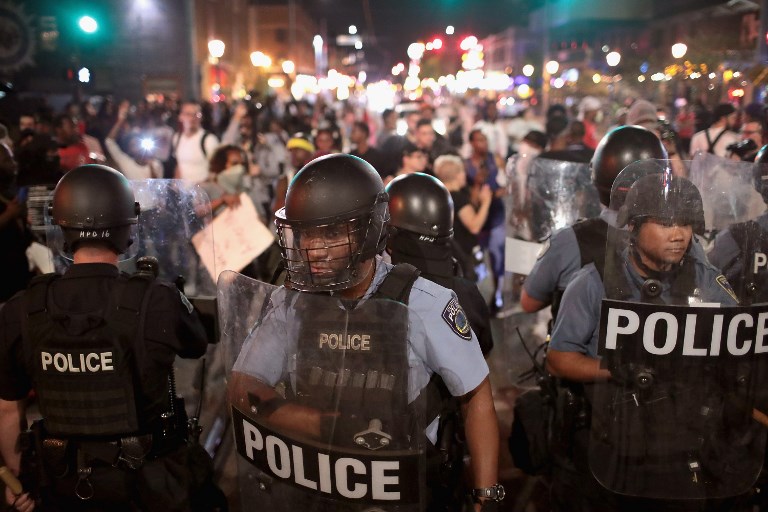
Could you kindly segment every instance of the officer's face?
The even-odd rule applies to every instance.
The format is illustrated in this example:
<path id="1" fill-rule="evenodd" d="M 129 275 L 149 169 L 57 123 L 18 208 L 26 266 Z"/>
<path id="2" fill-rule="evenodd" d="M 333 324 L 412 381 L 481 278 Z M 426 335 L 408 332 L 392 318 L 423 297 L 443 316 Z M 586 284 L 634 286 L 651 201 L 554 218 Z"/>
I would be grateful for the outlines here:
<path id="1" fill-rule="evenodd" d="M 296 238 L 296 244 L 313 276 L 321 280 L 325 277 L 335 277 L 337 273 L 348 267 L 350 263 L 350 256 L 357 251 L 359 246 L 358 242 L 361 229 L 359 220 L 326 226 L 302 229 Z"/>
<path id="2" fill-rule="evenodd" d="M 653 270 L 662 271 L 670 270 L 672 266 L 680 263 L 690 244 L 693 234 L 691 225 L 681 225 L 666 221 L 652 219 L 645 222 L 638 228 L 633 225 L 632 229 L 637 231 L 636 242 L 637 248 L 643 263 Z"/>

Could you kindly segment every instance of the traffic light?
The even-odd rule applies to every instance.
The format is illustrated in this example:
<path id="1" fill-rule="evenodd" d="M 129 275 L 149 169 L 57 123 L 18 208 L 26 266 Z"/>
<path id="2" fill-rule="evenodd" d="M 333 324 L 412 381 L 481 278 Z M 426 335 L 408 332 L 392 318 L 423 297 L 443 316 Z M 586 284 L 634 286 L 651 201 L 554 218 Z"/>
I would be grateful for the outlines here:
<path id="1" fill-rule="evenodd" d="M 98 23 L 93 17 L 87 15 L 81 16 L 78 21 L 78 25 L 80 29 L 84 32 L 88 34 L 92 34 L 98 30 Z"/>

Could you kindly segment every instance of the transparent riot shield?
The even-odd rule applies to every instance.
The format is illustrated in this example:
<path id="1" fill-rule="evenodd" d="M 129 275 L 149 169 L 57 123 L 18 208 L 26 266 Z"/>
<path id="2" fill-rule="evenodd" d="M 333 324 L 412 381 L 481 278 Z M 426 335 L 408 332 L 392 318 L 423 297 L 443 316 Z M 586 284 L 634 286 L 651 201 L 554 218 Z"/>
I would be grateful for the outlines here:
<path id="1" fill-rule="evenodd" d="M 709 241 L 718 233 L 732 224 L 753 219 L 765 211 L 766 206 L 761 195 L 755 188 L 753 172 L 755 165 L 754 163 L 728 159 L 707 153 L 697 153 L 690 165 L 690 180 L 700 189 L 704 205 L 706 229 Z"/>
<path id="2" fill-rule="evenodd" d="M 141 209 L 137 225 L 133 229 L 132 237 L 133 242 L 127 253 L 120 257 L 120 269 L 130 273 L 136 270 L 136 261 L 143 256 L 155 257 L 158 261 L 158 278 L 177 283 L 181 277 L 185 293 L 190 296 L 216 296 L 215 278 L 201 263 L 205 258 L 214 261 L 213 237 L 198 237 L 211 222 L 211 210 L 209 198 L 201 187 L 178 180 L 140 180 L 131 182 L 135 197 Z M 64 251 L 63 236 L 60 229 L 53 224 L 45 208 L 46 242 L 54 255 L 55 268 L 59 271 L 65 270 L 71 263 L 71 255 Z"/>
<path id="3" fill-rule="evenodd" d="M 614 186 L 612 200 L 620 194 L 626 198 L 618 213 L 618 229 L 609 229 L 605 265 L 600 274 L 602 282 L 592 282 L 604 290 L 599 323 L 598 350 L 601 370 L 611 373 L 589 387 L 588 397 L 591 407 L 591 433 L 589 445 L 589 465 L 595 477 L 606 488 L 621 495 L 662 500 L 699 500 L 729 498 L 748 492 L 762 468 L 765 445 L 764 407 L 758 392 L 765 386 L 763 327 L 768 316 L 768 307 L 740 307 L 726 278 L 706 260 L 694 237 L 704 232 L 704 205 L 699 190 L 688 179 L 673 177 L 669 170 L 637 179 L 625 193 Z M 617 179 L 617 183 L 633 181 L 620 178 L 635 170 L 630 166 Z"/>
<path id="4" fill-rule="evenodd" d="M 535 353 L 539 363 L 543 354 L 540 349 L 547 335 L 549 315 L 546 311 L 536 315 L 513 314 L 519 312 L 519 302 L 525 277 L 530 273 L 539 254 L 544 250 L 545 240 L 552 232 L 571 225 L 580 219 L 599 216 L 600 206 L 597 191 L 592 183 L 588 164 L 540 158 L 529 159 L 512 157 L 507 164 L 509 194 L 506 198 L 506 228 L 503 333 L 503 343 L 497 343 L 497 349 L 505 355 L 490 364 L 499 364 L 497 375 L 503 375 L 504 379 L 497 385 L 531 387 L 536 385 L 536 372 L 532 371 L 533 365 L 531 358 Z"/>
<path id="5" fill-rule="evenodd" d="M 425 510 L 425 415 L 423 399 L 409 384 L 408 346 L 409 318 L 406 305 L 376 298 L 353 304 L 333 297 L 275 288 L 226 271 L 218 279 L 222 337 L 227 363 L 232 365 L 227 384 L 237 456 L 239 489 L 244 509 L 326 511 Z"/>
<path id="6" fill-rule="evenodd" d="M 735 222 L 716 234 L 708 252 L 709 261 L 721 270 L 732 286 L 742 305 L 760 304 L 768 302 L 768 214 L 763 203 L 761 213 L 755 217 L 751 217 L 741 222 Z M 748 172 L 748 177 L 753 178 L 751 184 L 762 197 L 768 197 L 768 185 L 762 176 L 768 176 L 768 164 L 747 164 L 745 169 L 741 162 L 736 162 L 738 175 L 744 181 Z M 711 191 L 709 195 L 715 195 L 716 191 Z M 736 171 L 728 174 L 736 175 Z"/>

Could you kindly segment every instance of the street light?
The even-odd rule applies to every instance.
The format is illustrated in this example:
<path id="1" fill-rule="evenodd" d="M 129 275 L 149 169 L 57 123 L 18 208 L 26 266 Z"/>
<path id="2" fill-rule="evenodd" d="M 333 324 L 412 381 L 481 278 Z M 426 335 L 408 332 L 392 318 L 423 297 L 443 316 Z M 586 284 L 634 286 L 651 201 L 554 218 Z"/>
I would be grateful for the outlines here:
<path id="1" fill-rule="evenodd" d="M 225 50 L 225 43 L 217 39 L 208 41 L 208 48 L 211 59 L 210 61 L 214 66 L 216 78 L 216 84 L 212 87 L 215 90 L 221 91 L 221 70 L 219 60 L 223 55 Z M 218 101 L 218 94 L 213 97 L 214 101 Z"/>
<path id="2" fill-rule="evenodd" d="M 552 75 L 556 73 L 559 69 L 559 64 L 557 61 L 551 60 L 546 63 L 545 68 L 548 74 Z"/>
<path id="3" fill-rule="evenodd" d="M 615 51 L 612 51 L 606 55 L 606 61 L 609 66 L 614 67 L 618 65 L 620 63 L 621 57 L 620 53 Z"/>
<path id="4" fill-rule="evenodd" d="M 534 66 L 530 64 L 528 64 L 523 66 L 522 71 L 525 77 L 531 77 L 534 71 Z"/>
<path id="5" fill-rule="evenodd" d="M 455 31 L 455 30 L 454 26 L 450 25 L 448 25 L 445 30 L 446 35 L 453 35 Z"/>
<path id="6" fill-rule="evenodd" d="M 220 40 L 216 39 L 208 41 L 208 46 L 209 52 L 212 58 L 218 60 L 223 56 L 225 49 L 225 43 Z"/>
<path id="7" fill-rule="evenodd" d="M 282 64 L 282 69 L 284 73 L 289 75 L 294 73 L 295 71 L 295 64 L 293 61 L 289 60 L 285 60 Z"/>
<path id="8" fill-rule="evenodd" d="M 267 68 L 271 66 L 272 61 L 270 57 L 260 51 L 255 51 L 250 54 L 250 58 L 253 66 L 257 68 Z"/>
<path id="9" fill-rule="evenodd" d="M 682 58 L 687 52 L 687 45 L 683 43 L 676 43 L 671 46 L 671 51 L 673 58 L 678 59 Z"/>
<path id="10" fill-rule="evenodd" d="M 354 35 L 357 34 L 357 27 L 354 25 L 350 25 L 348 29 L 348 31 L 350 35 Z"/>

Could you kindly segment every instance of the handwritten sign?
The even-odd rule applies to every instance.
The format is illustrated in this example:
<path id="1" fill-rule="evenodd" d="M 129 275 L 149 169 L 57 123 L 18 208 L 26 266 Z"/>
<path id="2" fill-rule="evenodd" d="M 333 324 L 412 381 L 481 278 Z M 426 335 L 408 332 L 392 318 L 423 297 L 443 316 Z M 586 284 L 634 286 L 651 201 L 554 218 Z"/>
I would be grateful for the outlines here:
<path id="1" fill-rule="evenodd" d="M 262 223 L 251 200 L 246 194 L 242 193 L 240 197 L 240 205 L 236 207 L 227 207 L 204 229 L 193 236 L 192 242 L 205 267 L 215 283 L 218 276 L 217 272 L 228 270 L 240 271 L 254 259 L 267 249 L 274 241 L 273 233 Z"/>

